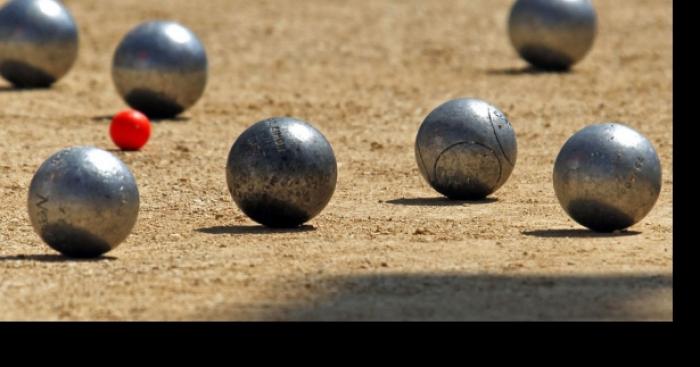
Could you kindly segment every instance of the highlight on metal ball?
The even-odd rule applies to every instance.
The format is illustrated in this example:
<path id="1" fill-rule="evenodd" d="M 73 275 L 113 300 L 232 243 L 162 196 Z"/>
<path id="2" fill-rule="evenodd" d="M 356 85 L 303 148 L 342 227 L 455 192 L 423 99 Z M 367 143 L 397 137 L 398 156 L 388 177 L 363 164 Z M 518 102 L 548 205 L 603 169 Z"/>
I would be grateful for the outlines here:
<path id="1" fill-rule="evenodd" d="M 75 62 L 78 52 L 78 29 L 72 16 L 66 8 L 60 1 L 52 0 L 13 0 L 5 4 L 0 11 L 0 75 L 18 88 L 39 88 L 48 87 L 67 74 Z"/>
<path id="2" fill-rule="evenodd" d="M 239 208 L 254 221 L 269 227 L 296 227 L 306 222 L 320 213 L 330 201 L 335 189 L 337 178 L 337 164 L 331 145 L 321 132 L 304 121 L 288 117 L 275 117 L 258 122 L 244 131 L 234 143 L 229 153 L 226 168 L 227 183 L 231 196 Z"/>
<path id="3" fill-rule="evenodd" d="M 451 199 L 460 200 L 477 200 L 482 199 L 499 189 L 507 180 L 511 174 L 517 159 L 517 146 L 515 132 L 505 115 L 499 110 L 485 101 L 471 98 L 462 98 L 446 102 L 430 112 L 419 128 L 415 144 L 415 157 L 421 174 L 435 190 Z"/>
<path id="4" fill-rule="evenodd" d="M 517 0 L 511 10 L 508 21 L 509 36 L 512 44 L 522 58 L 537 68 L 552 70 L 567 70 L 573 65 L 582 60 L 592 47 L 597 33 L 597 16 L 591 0 Z"/>
<path id="5" fill-rule="evenodd" d="M 69 257 L 87 258 L 99 256 L 115 248 L 128 237 L 136 222 L 139 209 L 139 192 L 133 175 L 125 164 L 109 152 L 93 147 L 71 147 L 59 151 L 48 158 L 39 168 L 31 180 L 28 198 L 28 211 L 32 226 L 41 239 L 52 248 Z"/>
<path id="6" fill-rule="evenodd" d="M 662 180 L 661 164 L 657 153 L 649 140 L 637 131 L 625 125 L 617 123 L 605 123 L 591 125 L 577 132 L 564 144 L 555 161 L 553 176 L 554 189 L 559 202 L 568 215 L 578 223 L 595 231 L 608 232 L 625 229 L 637 223 L 648 214 L 659 197 Z"/>
<path id="7" fill-rule="evenodd" d="M 179 23 L 167 21 L 151 21 L 140 24 L 126 35 L 115 51 L 112 64 L 112 77 L 118 92 L 128 105 L 152 118 L 171 118 L 181 113 L 196 103 L 203 94 L 207 83 L 208 63 L 206 52 L 202 43 L 194 33 Z"/>

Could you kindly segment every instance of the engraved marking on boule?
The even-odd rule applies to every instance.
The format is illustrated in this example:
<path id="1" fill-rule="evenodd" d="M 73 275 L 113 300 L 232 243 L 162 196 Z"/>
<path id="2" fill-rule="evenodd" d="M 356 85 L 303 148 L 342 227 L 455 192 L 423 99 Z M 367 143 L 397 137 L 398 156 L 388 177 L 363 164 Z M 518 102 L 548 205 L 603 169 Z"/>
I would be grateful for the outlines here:
<path id="1" fill-rule="evenodd" d="M 494 181 L 496 182 L 488 189 L 492 190 L 497 185 L 500 180 L 502 176 L 502 167 L 495 151 L 491 148 L 481 143 L 474 141 L 464 141 L 452 144 L 446 148 L 436 157 L 434 167 L 433 165 L 433 170 L 435 178 L 433 179 L 437 179 L 437 167 L 443 154 L 447 152 L 452 148 L 459 145 L 466 144 L 472 144 L 480 146 L 487 149 L 493 155 L 495 159 L 498 164 L 499 172 L 498 179 Z"/>
<path id="2" fill-rule="evenodd" d="M 496 131 L 496 130 L 492 117 L 492 113 L 496 113 L 493 109 L 489 109 L 489 120 L 491 124 L 494 134 L 495 137 L 500 149 L 502 154 L 508 163 L 512 166 L 514 165 L 510 160 L 504 149 Z M 503 119 L 507 122 L 509 121 L 508 120 L 504 118 Z M 500 159 L 499 161 L 499 166 L 500 164 Z"/>

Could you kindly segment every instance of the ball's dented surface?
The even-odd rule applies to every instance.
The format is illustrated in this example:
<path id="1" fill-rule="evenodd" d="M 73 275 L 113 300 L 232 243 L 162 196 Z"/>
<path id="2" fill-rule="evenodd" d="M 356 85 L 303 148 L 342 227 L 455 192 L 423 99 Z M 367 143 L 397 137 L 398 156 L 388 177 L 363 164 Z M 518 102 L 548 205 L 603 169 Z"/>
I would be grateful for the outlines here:
<path id="1" fill-rule="evenodd" d="M 508 22 L 508 29 L 511 42 L 521 57 L 534 66 L 543 69 L 552 69 L 563 70 L 567 69 L 584 58 L 593 45 L 597 31 L 597 16 L 591 0 L 519 0 L 512 7 Z"/>
<path id="2" fill-rule="evenodd" d="M 276 117 L 257 122 L 242 133 L 231 148 L 226 167 L 226 175 L 228 187 L 234 201 L 243 212 L 256 222 L 271 227 L 293 227 L 298 226 L 319 214 L 330 200 L 335 189 L 337 177 L 337 164 L 331 145 L 319 131 L 303 121 L 286 117 Z"/>
<path id="3" fill-rule="evenodd" d="M 72 67 L 77 57 L 78 51 L 78 29 L 72 16 L 60 1 L 53 0 L 11 0 L 0 11 L 0 74 L 16 87 L 27 88 L 48 87 L 66 74 Z"/>
<path id="4" fill-rule="evenodd" d="M 434 109 L 425 119 L 419 129 L 415 145 L 415 155 L 421 174 L 434 189 L 451 199 L 466 200 L 474 200 L 481 199 L 494 192 L 504 184 L 513 170 L 517 157 L 517 147 L 515 133 L 510 123 L 502 112 L 486 102 L 477 99 L 464 98 L 449 101 Z"/>
<path id="5" fill-rule="evenodd" d="M 208 73 L 208 62 L 204 46 L 194 33 L 176 22 L 160 21 L 152 21 L 141 24 L 127 34 L 118 46 L 113 57 L 112 70 L 112 78 L 119 93 L 129 106 L 144 113 L 151 118 L 168 118 L 176 116 L 196 103 L 204 92 Z"/>
<path id="6" fill-rule="evenodd" d="M 28 212 L 33 227 L 45 243 L 54 249 L 70 257 L 96 257 L 113 249 L 126 239 L 136 222 L 139 208 L 139 194 L 134 177 L 125 164 L 109 152 L 93 147 L 73 147 L 61 150 L 50 157 L 43 163 L 35 174 L 30 184 L 28 200 Z"/>
<path id="7" fill-rule="evenodd" d="M 556 195 L 563 208 L 577 223 L 596 231 L 607 232 L 624 229 L 638 222 L 647 215 L 654 205 L 660 193 L 662 176 L 659 158 L 651 142 L 638 132 L 627 126 L 616 123 L 593 124 L 574 134 L 564 145 L 558 155 L 554 165 L 553 182 Z"/>

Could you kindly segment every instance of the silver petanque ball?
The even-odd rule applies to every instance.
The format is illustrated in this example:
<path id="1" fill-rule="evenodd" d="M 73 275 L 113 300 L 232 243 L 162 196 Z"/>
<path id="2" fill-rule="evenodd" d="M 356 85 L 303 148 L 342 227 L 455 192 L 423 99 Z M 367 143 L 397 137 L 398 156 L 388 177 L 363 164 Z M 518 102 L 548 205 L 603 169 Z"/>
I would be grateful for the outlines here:
<path id="1" fill-rule="evenodd" d="M 48 87 L 67 73 L 73 65 L 77 57 L 78 51 L 78 31 L 74 19 L 61 2 L 54 0 L 11 0 L 0 11 L 0 74 L 16 87 L 27 88 Z"/>
<path id="2" fill-rule="evenodd" d="M 592 46 L 597 33 L 597 18 L 595 10 L 590 0 L 517 0 L 511 10 L 508 22 L 509 34 L 511 42 L 521 57 L 534 66 L 543 69 L 565 70 L 581 60 L 588 53 Z"/>
<path id="3" fill-rule="evenodd" d="M 112 70 L 112 77 L 118 92 L 128 105 L 152 118 L 170 118 L 176 116 L 196 103 L 203 93 L 207 82 L 208 62 L 204 46 L 194 33 L 176 22 L 162 21 L 151 21 L 139 25 L 128 33 L 118 46 L 113 57 Z"/>
<path id="4" fill-rule="evenodd" d="M 294 227 L 302 224 L 319 214 L 331 199 L 335 189 L 337 177 L 337 169 L 336 160 L 331 145 L 319 131 L 305 122 L 290 117 L 275 117 L 258 122 L 244 131 L 234 143 L 229 154 L 226 169 L 227 184 L 233 199 L 239 208 L 254 221 L 270 227 Z"/>
<path id="5" fill-rule="evenodd" d="M 608 232 L 624 229 L 638 222 L 647 215 L 654 205 L 660 193 L 662 176 L 659 158 L 651 142 L 638 132 L 627 126 L 615 123 L 591 125 L 575 133 L 562 147 L 554 165 L 553 182 L 556 195 L 562 207 L 576 222 L 595 231 Z"/>
<path id="6" fill-rule="evenodd" d="M 515 132 L 504 114 L 492 105 L 477 99 L 464 98 L 449 101 L 437 107 L 425 119 L 419 129 L 415 145 L 415 156 L 421 174 L 434 189 L 449 198 L 459 200 L 475 200 L 482 199 L 494 192 L 504 184 L 509 177 L 515 165 L 517 156 L 517 148 Z"/>
<path id="7" fill-rule="evenodd" d="M 30 184 L 28 202 L 28 210 L 32 225 L 44 242 L 54 249 L 69 257 L 96 257 L 113 249 L 126 239 L 136 222 L 139 209 L 139 194 L 134 177 L 125 164 L 109 152 L 93 147 L 72 147 L 61 150 L 50 157 L 43 163 L 35 174 Z"/>

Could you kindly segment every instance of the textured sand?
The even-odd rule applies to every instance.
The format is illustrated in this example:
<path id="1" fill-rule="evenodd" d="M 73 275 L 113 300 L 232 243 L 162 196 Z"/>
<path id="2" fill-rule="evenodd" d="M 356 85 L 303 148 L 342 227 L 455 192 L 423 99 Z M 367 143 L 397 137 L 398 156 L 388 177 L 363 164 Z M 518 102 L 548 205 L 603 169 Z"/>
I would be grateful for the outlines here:
<path id="1" fill-rule="evenodd" d="M 570 73 L 532 73 L 510 46 L 505 27 L 510 0 L 234 1 L 140 0 L 65 1 L 81 26 L 80 58 L 69 74 L 49 90 L 17 91 L 0 81 L 0 195 L 0 320 L 517 320 L 672 320 L 672 0 L 596 1 L 600 31 L 592 52 Z M 132 168 L 139 185 L 142 208 L 133 234 L 107 257 L 96 261 L 67 260 L 43 244 L 30 225 L 26 208 L 27 189 L 33 173 L 51 153 L 73 144 L 115 149 L 107 133 L 110 116 L 124 107 L 110 79 L 111 55 L 121 37 L 140 21 L 157 18 L 178 20 L 196 32 L 204 42 L 210 59 L 210 80 L 203 98 L 179 119 L 154 123 L 152 139 L 141 153 L 114 152 Z M 275 115 L 291 115 L 311 122 L 327 136 L 338 157 L 338 185 L 328 207 L 301 230 L 269 230 L 254 224 L 235 207 L 227 190 L 224 171 L 226 156 L 235 138 L 250 124 Z M 589 123 L 622 120 L 647 136 L 659 152 L 663 168 L 662 194 L 652 212 L 628 232 L 605 236 L 587 231 L 568 218 L 558 204 L 551 183 L 553 161 L 566 138 Z M 447 99 L 474 96 L 493 103 L 506 113 L 518 135 L 518 160 L 510 180 L 487 201 L 476 203 L 443 201 L 419 176 L 412 147 L 418 126 L 429 111 Z"/>

